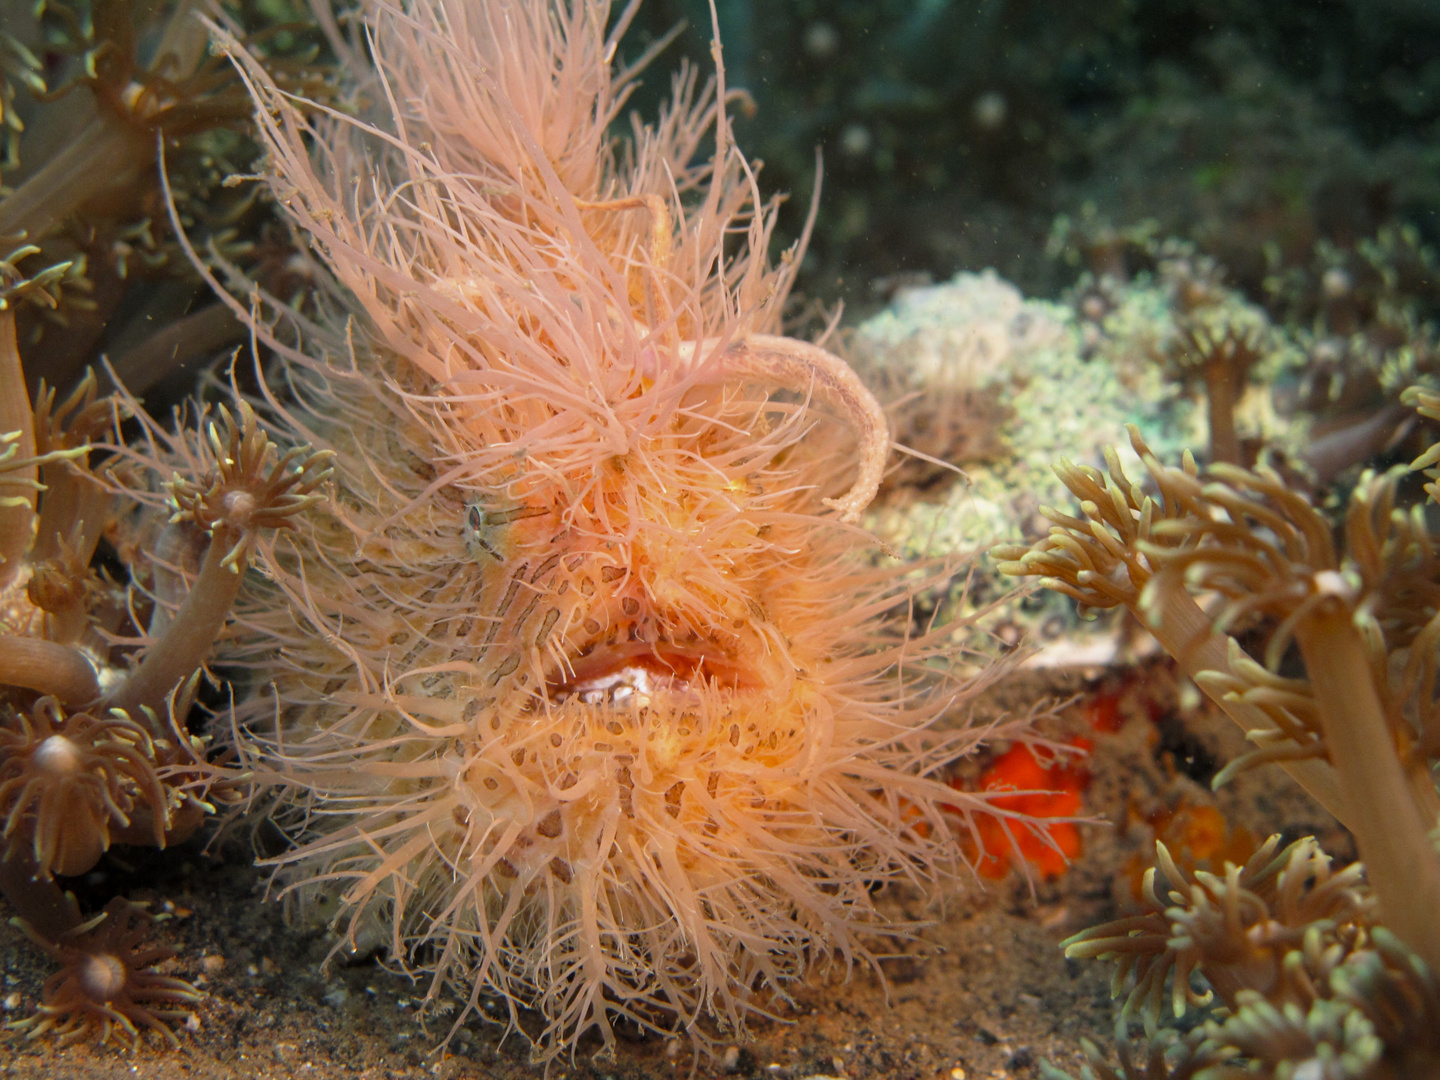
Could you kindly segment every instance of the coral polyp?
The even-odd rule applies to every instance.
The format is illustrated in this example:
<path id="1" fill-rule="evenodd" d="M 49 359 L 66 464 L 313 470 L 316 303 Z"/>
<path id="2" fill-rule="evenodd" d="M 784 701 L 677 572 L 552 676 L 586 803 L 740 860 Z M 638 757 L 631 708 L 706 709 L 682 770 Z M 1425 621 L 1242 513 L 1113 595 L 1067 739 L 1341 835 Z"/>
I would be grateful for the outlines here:
<path id="1" fill-rule="evenodd" d="M 130 828 L 138 806 L 148 809 L 157 829 L 156 844 L 162 844 L 166 795 L 157 776 L 151 739 L 143 727 L 120 716 L 99 720 L 82 712 L 67 717 L 58 702 L 49 697 L 38 700 L 30 715 L 18 714 L 16 728 L 0 727 L 0 835 L 6 844 L 5 861 L 13 860 L 17 845 L 29 845 L 37 872 L 47 878 L 52 874 L 71 875 L 86 872 L 110 845 L 112 832 Z"/>
<path id="2" fill-rule="evenodd" d="M 173 1046 L 180 1044 L 169 1024 L 186 1019 L 201 995 L 184 981 L 155 972 L 155 966 L 175 956 L 174 949 L 141 945 L 153 920 L 142 906 L 116 897 L 102 913 L 50 941 L 21 920 L 21 926 L 39 946 L 64 965 L 43 987 L 43 1002 L 35 1015 L 10 1026 L 32 1038 L 53 1034 L 61 1046 L 96 1035 L 102 1044 L 112 1039 L 133 1049 L 139 1046 L 142 1029 L 152 1030 Z"/>
<path id="3" fill-rule="evenodd" d="M 548 1058 L 592 1031 L 609 1047 L 617 1024 L 707 1037 L 703 1016 L 738 1028 L 813 966 L 875 962 L 870 934 L 907 934 L 883 915 L 873 890 L 889 880 L 934 886 L 965 868 L 954 822 L 988 809 L 988 795 L 956 793 L 938 773 L 982 737 L 977 729 L 930 730 L 967 697 L 951 628 L 912 628 L 914 597 L 947 581 L 955 566 L 881 566 L 857 520 L 876 488 L 889 443 L 882 412 L 851 371 L 824 348 L 777 334 L 799 252 L 768 264 L 774 214 L 729 135 L 723 75 L 702 89 L 687 70 L 655 127 L 637 123 L 623 153 L 608 134 L 633 82 L 611 66 L 633 3 L 612 26 L 605 0 L 375 3 L 363 7 L 375 71 L 354 70 L 374 113 L 306 115 L 231 43 L 257 97 L 270 186 L 335 276 L 315 323 L 261 303 L 255 333 L 275 351 L 263 413 L 281 441 L 309 443 L 332 455 L 333 487 L 286 535 L 257 535 L 251 554 L 262 575 L 244 588 L 223 663 L 255 674 L 256 691 L 238 706 L 236 745 L 294 846 L 273 860 L 280 880 L 303 909 L 337 897 L 342 943 L 432 974 L 432 1000 L 448 985 L 472 1009 L 495 997 Z"/>

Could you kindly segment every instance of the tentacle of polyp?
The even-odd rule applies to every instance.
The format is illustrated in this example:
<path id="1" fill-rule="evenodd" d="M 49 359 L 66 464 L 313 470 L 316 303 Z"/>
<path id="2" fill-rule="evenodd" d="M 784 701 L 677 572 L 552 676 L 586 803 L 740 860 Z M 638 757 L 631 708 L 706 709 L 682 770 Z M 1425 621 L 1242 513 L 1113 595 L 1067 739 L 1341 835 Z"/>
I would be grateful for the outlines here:
<path id="1" fill-rule="evenodd" d="M 878 491 L 889 449 L 889 434 L 884 410 L 856 374 L 842 359 L 814 344 L 783 336 L 751 333 L 729 345 L 717 358 L 722 376 L 806 391 L 814 398 L 841 414 L 850 423 L 858 440 L 858 473 L 851 487 L 841 499 L 823 499 L 825 505 L 840 511 L 842 522 L 855 523 Z"/>

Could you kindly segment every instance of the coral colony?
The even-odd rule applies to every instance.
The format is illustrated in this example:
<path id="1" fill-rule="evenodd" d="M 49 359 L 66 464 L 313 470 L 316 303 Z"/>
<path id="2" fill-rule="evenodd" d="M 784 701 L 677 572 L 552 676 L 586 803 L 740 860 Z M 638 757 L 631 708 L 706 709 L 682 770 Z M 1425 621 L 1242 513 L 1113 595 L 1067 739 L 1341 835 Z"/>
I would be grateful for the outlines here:
<path id="1" fill-rule="evenodd" d="M 1119 1074 L 1089 1045 L 1086 1052 L 1100 1076 L 1189 1075 L 1246 1064 L 1246 1075 L 1391 1075 L 1432 1076 L 1440 1062 L 1435 1024 L 1440 1015 L 1439 861 L 1431 835 L 1437 815 L 1436 641 L 1440 631 L 1435 539 L 1422 508 L 1401 509 L 1396 488 L 1410 474 L 1440 461 L 1440 447 L 1383 475 L 1364 474 L 1350 496 L 1341 534 L 1272 468 L 1213 464 L 1203 479 L 1189 455 L 1180 469 L 1162 466 L 1133 428 L 1132 445 L 1150 475 L 1153 496 L 1129 479 L 1111 450 L 1108 473 L 1063 461 L 1056 470 L 1081 503 L 1081 518 L 1050 509 L 1051 534 L 1029 547 L 1005 546 L 994 551 L 1006 573 L 1035 576 L 1090 608 L 1127 607 L 1256 745 L 1216 775 L 1217 785 L 1245 770 L 1279 763 L 1354 834 L 1363 862 L 1336 871 L 1311 837 L 1278 851 L 1278 835 L 1222 875 L 1179 868 L 1162 842 L 1142 888 L 1146 912 L 1082 932 L 1066 941 L 1067 955 L 1115 960 L 1114 992 L 1125 997 L 1120 1023 L 1139 1011 L 1150 1036 L 1149 1071 L 1142 1074 L 1122 1042 Z M 1168 978 L 1174 1017 L 1217 1000 L 1224 1008 L 1182 1035 L 1158 1029 Z M 1405 396 L 1426 418 L 1440 418 L 1440 395 L 1416 390 Z M 1233 635 L 1243 630 L 1263 635 L 1260 662 L 1246 655 Z M 1281 674 L 1282 663 L 1293 648 L 1302 664 L 1299 675 Z M 1202 973 L 1215 998 L 1192 990 L 1190 973 Z M 1426 491 L 1434 502 L 1440 493 L 1433 468 Z M 1196 597 L 1220 601 L 1207 612 Z"/>
<path id="2" fill-rule="evenodd" d="M 879 556 L 856 520 L 876 492 L 890 444 L 883 412 L 852 371 L 824 348 L 776 333 L 800 252 L 767 263 L 775 214 L 729 134 L 723 68 L 706 84 L 684 69 L 659 120 L 612 139 L 635 69 L 615 70 L 616 43 L 637 5 L 612 17 L 608 0 L 416 0 L 363 7 L 365 50 L 335 34 L 351 80 L 333 107 L 292 95 L 244 44 L 217 28 L 255 98 L 267 187 L 333 276 L 306 317 L 258 289 L 231 303 L 274 355 L 252 403 L 220 385 L 231 402 L 157 424 L 131 399 L 83 390 L 57 409 L 48 390 L 30 410 L 7 313 L 4 511 L 3 886 L 35 939 L 64 964 L 29 1031 L 135 1039 L 143 1026 L 167 1035 L 195 994 L 150 969 L 165 951 L 143 948 L 144 914 L 122 900 L 87 922 L 54 879 L 88 870 L 112 842 L 176 843 L 218 806 L 249 796 L 293 842 L 272 864 L 287 900 L 304 912 L 338 901 L 339 950 L 380 949 L 467 1003 L 457 1024 L 484 1002 L 552 1058 L 589 1031 L 607 1048 L 618 1025 L 710 1038 L 700 1020 L 740 1029 L 812 967 L 874 963 L 874 937 L 909 933 L 876 909 L 873 887 L 894 880 L 929 888 L 954 880 L 977 855 L 958 840 L 986 813 L 1009 835 L 1031 819 L 990 792 L 959 792 L 939 773 L 988 733 L 1022 734 L 1023 724 L 930 728 L 981 684 L 958 675 L 954 627 L 913 629 L 911 598 L 949 579 L 953 564 L 916 569 Z M 206 659 L 235 681 L 219 749 L 185 730 Z M 103 533 L 130 577 L 120 583 L 89 568 Z"/>
<path id="3" fill-rule="evenodd" d="M 33 1035 L 53 1031 L 66 1041 L 97 1031 L 134 1044 L 143 1025 L 174 1041 L 168 1022 L 184 1016 L 197 996 L 190 986 L 149 970 L 170 951 L 140 945 L 149 916 L 120 897 L 88 921 L 55 878 L 87 873 L 114 841 L 163 847 L 191 836 L 218 804 L 238 798 L 233 775 L 212 764 L 206 741 L 188 733 L 182 722 L 197 694 L 201 668 L 243 579 L 249 550 L 259 530 L 289 527 L 327 475 L 326 453 L 295 450 L 280 455 L 245 407 L 239 424 L 227 410 L 203 421 L 203 431 L 164 437 L 175 468 L 165 486 L 174 514 L 138 528 L 125 522 L 137 503 L 164 501 L 146 488 L 137 462 L 150 456 L 110 443 L 112 455 L 96 466 L 101 441 L 115 433 L 121 401 L 97 397 L 92 377 L 61 403 L 42 383 L 33 412 L 27 402 L 16 343 L 14 307 L 0 312 L 4 447 L 0 454 L 0 666 L 5 722 L 0 728 L 0 885 L 30 934 L 66 966 L 46 986 L 40 1013 L 18 1025 Z M 156 553 L 149 573 L 126 589 L 90 565 L 101 540 L 124 536 Z"/>

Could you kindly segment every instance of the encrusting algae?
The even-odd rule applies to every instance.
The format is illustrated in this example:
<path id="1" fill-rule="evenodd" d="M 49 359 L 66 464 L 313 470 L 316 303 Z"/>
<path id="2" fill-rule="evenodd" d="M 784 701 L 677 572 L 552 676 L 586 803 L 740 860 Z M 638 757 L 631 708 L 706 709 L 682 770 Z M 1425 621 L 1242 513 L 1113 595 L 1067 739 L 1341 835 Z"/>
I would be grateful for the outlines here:
<path id="1" fill-rule="evenodd" d="M 232 302 L 275 355 L 256 406 L 278 444 L 314 446 L 331 457 L 330 492 L 284 535 L 246 534 L 253 566 L 217 661 L 251 691 L 235 708 L 234 748 L 292 846 L 271 861 L 288 897 L 304 911 L 331 913 L 350 951 L 386 947 L 395 963 L 432 974 L 431 1000 L 449 985 L 467 1006 L 505 1017 L 551 1059 L 592 1030 L 608 1048 L 618 1027 L 685 1032 L 705 1047 L 704 1016 L 736 1030 L 812 967 L 874 962 L 868 935 L 907 935 L 875 907 L 874 886 L 896 880 L 931 888 L 966 872 L 965 833 L 986 813 L 1027 829 L 1026 814 L 944 783 L 943 768 L 988 735 L 1024 734 L 1024 720 L 932 731 L 985 680 L 961 675 L 954 627 L 912 629 L 912 599 L 957 570 L 878 565 L 872 538 L 854 524 L 877 488 L 889 446 L 883 414 L 851 370 L 824 349 L 777 333 L 800 251 L 766 262 L 776 214 L 729 135 L 723 69 L 705 86 L 684 69 L 660 118 L 620 145 L 610 136 L 637 69 L 613 70 L 617 43 L 637 4 L 612 19 L 608 0 L 371 0 L 362 10 L 372 69 L 355 41 L 333 40 L 353 78 L 346 109 L 294 99 L 222 31 L 255 96 L 267 185 L 336 280 L 312 322 L 259 293 Z"/>

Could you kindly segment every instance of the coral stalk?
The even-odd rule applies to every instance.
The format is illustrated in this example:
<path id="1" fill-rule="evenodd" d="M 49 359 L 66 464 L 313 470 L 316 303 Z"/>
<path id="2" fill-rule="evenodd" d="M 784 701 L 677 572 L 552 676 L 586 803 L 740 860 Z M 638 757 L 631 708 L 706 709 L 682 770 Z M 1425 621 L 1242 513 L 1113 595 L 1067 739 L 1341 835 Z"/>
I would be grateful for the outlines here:
<path id="1" fill-rule="evenodd" d="M 68 144 L 0 203 L 0 234 L 35 242 L 49 235 L 64 221 L 97 197 L 135 181 L 144 171 L 154 167 L 155 145 L 152 133 L 127 126 L 115 117 L 102 114 L 95 116 Z"/>
<path id="2" fill-rule="evenodd" d="M 20 851 L 0 861 L 0 892 L 36 934 L 51 941 L 56 940 L 82 922 L 81 915 L 72 895 L 65 892 L 49 874 L 42 874 L 28 851 Z"/>
<path id="3" fill-rule="evenodd" d="M 1203 368 L 1203 377 L 1206 389 L 1210 438 L 1209 456 L 1211 462 L 1223 462 L 1239 465 L 1244 463 L 1236 424 L 1235 411 L 1240 389 L 1240 374 L 1228 357 L 1217 356 L 1208 359 Z"/>
<path id="4" fill-rule="evenodd" d="M 1177 581 L 1152 577 L 1132 610 L 1185 674 L 1191 677 L 1213 703 L 1245 732 L 1276 733 L 1282 730 L 1265 712 L 1216 689 L 1214 680 L 1197 677 L 1212 672 L 1231 674 L 1227 637 L 1214 630 L 1214 621 Z M 1344 825 L 1350 826 L 1353 794 L 1338 780 L 1333 766 L 1321 760 L 1283 760 L 1278 763 L 1312 798 Z"/>
<path id="5" fill-rule="evenodd" d="M 1330 759 L 1337 770 L 1349 813 L 1345 822 L 1354 834 L 1371 883 L 1378 895 L 1383 921 L 1436 971 L 1440 971 L 1440 864 L 1428 834 L 1437 825 L 1433 811 L 1425 821 L 1412 797 L 1414 787 L 1400 764 L 1393 735 L 1372 681 L 1371 667 L 1347 602 L 1329 597 L 1295 627 L 1295 635 L 1305 659 L 1306 670 L 1323 724 Z M 1436 798 L 1432 781 L 1422 806 L 1433 807 Z"/>
<path id="6" fill-rule="evenodd" d="M 215 531 L 190 591 L 160 638 L 150 643 L 139 666 L 106 704 L 109 709 L 117 709 L 138 720 L 147 715 L 168 717 L 170 696 L 201 666 L 224 626 L 243 581 L 243 561 L 237 565 L 226 563 L 239 532 L 223 525 Z"/>
<path id="7" fill-rule="evenodd" d="M 38 490 L 38 465 L 35 461 L 36 444 L 32 413 L 17 343 L 14 308 L 0 309 L 0 588 L 13 580 L 33 539 L 35 509 Z"/>
<path id="8" fill-rule="evenodd" d="M 0 684 L 27 688 L 43 695 L 51 695 L 67 705 L 85 705 L 99 697 L 100 690 L 94 666 L 81 654 L 68 646 L 41 639 L 14 635 L 0 635 Z"/>

